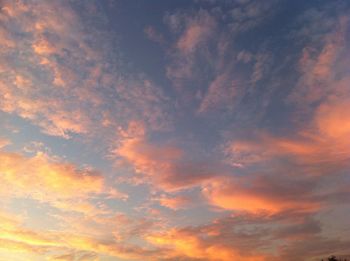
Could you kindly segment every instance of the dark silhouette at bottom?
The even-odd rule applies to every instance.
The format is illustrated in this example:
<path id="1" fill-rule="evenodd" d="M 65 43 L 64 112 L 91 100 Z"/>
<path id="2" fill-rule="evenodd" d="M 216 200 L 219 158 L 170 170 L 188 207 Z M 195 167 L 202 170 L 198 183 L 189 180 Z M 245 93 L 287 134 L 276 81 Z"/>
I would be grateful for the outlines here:
<path id="1" fill-rule="evenodd" d="M 334 256 L 330 256 L 326 261 L 347 261 L 347 259 L 338 259 Z M 323 261 L 324 261 L 324 259 L 320 260 Z"/>

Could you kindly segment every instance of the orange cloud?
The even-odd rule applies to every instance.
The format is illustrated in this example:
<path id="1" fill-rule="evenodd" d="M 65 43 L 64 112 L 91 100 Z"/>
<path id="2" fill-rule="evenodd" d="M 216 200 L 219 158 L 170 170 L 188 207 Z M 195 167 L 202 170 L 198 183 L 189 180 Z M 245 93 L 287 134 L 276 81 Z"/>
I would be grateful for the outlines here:
<path id="1" fill-rule="evenodd" d="M 8 140 L 8 139 L 0 137 L 0 149 L 10 144 L 12 143 Z"/>
<path id="2" fill-rule="evenodd" d="M 350 99 L 344 98 L 335 98 L 325 103 L 321 104 L 316 113 L 315 122 L 320 132 L 325 138 L 330 140 L 339 145 L 342 143 L 345 147 L 350 145 L 350 110 L 349 112 L 350 104 Z"/>
<path id="3" fill-rule="evenodd" d="M 142 180 L 150 182 L 156 187 L 167 190 L 171 190 L 173 191 L 198 185 L 205 180 L 209 179 L 217 173 L 216 164 L 210 164 L 202 162 L 198 163 L 189 161 L 184 161 L 183 151 L 174 146 L 153 144 L 147 141 L 147 137 L 145 129 L 142 124 L 135 122 L 131 122 L 127 131 L 123 132 L 124 138 L 113 152 L 115 156 L 119 157 L 124 161 L 132 165 L 136 173 L 143 174 Z M 148 177 L 148 180 L 143 179 Z"/>
<path id="4" fill-rule="evenodd" d="M 41 254 L 47 251 L 52 247 L 57 246 L 52 238 L 45 235 L 39 234 L 30 230 L 21 227 L 21 220 L 17 217 L 10 215 L 6 213 L 0 213 L 0 254 L 2 251 L 19 252 L 25 252 L 36 253 Z"/>
<path id="5" fill-rule="evenodd" d="M 0 103 L 0 109 L 8 113 L 16 113 L 21 117 L 36 123 L 43 128 L 46 133 L 56 136 L 61 136 L 67 138 L 69 137 L 69 133 L 86 133 L 89 120 L 88 115 L 78 108 L 73 108 L 69 113 L 67 110 L 67 105 L 62 99 L 51 97 L 39 98 L 33 99 L 34 93 L 34 84 L 31 78 L 25 78 L 21 75 L 16 75 L 15 86 L 8 85 L 0 80 L 0 92 L 4 98 Z"/>
<path id="6" fill-rule="evenodd" d="M 50 135 L 55 136 L 60 136 L 66 138 L 70 137 L 68 133 L 87 133 L 89 121 L 88 117 L 85 113 L 80 110 L 75 110 L 68 114 L 67 111 L 61 109 L 54 112 L 50 111 L 47 112 L 47 122 L 38 123 L 38 125 L 44 128 L 44 132 Z"/>
<path id="7" fill-rule="evenodd" d="M 142 172 L 147 174 L 153 172 L 155 168 L 167 168 L 168 162 L 179 159 L 182 155 L 182 151 L 174 147 L 170 146 L 165 146 L 163 147 L 150 144 L 146 141 L 145 132 L 144 126 L 138 122 L 131 122 L 126 133 L 123 133 L 125 139 L 121 142 L 121 146 L 116 150 L 116 153 L 124 158 L 128 161 L 132 162 L 137 172 Z"/>
<path id="8" fill-rule="evenodd" d="M 350 130 L 350 126 L 348 123 L 350 119 L 350 115 L 347 109 L 350 105 L 349 99 L 345 98 L 330 98 L 324 102 L 317 108 L 313 117 L 310 122 L 293 137 L 275 137 L 266 133 L 262 133 L 249 140 L 248 139 L 236 140 L 228 143 L 225 152 L 228 157 L 228 161 L 235 166 L 239 167 L 259 163 L 264 163 L 272 160 L 289 159 L 296 163 L 308 164 L 310 166 L 322 163 L 329 166 L 342 165 L 350 156 L 350 144 L 349 140 Z"/>
<path id="9" fill-rule="evenodd" d="M 40 39 L 35 43 L 33 45 L 34 52 L 40 55 L 46 55 L 55 54 L 57 51 L 56 47 L 50 42 L 47 39 L 43 38 L 41 39 Z"/>
<path id="10" fill-rule="evenodd" d="M 265 176 L 259 177 L 250 177 L 237 178 L 223 178 L 214 180 L 209 183 L 203 189 L 203 193 L 210 203 L 223 209 L 243 211 L 254 213 L 266 212 L 272 214 L 278 213 L 284 211 L 294 209 L 305 211 L 312 211 L 317 209 L 320 207 L 320 203 L 311 199 L 310 197 L 311 189 L 310 184 L 301 182 L 295 184 L 291 181 L 281 180 L 274 180 L 270 177 Z M 298 197 L 299 193 L 304 193 L 302 198 Z"/>
<path id="11" fill-rule="evenodd" d="M 0 53 L 6 48 L 14 48 L 16 45 L 15 41 L 13 40 L 11 36 L 4 28 L 0 27 L 0 36 L 1 42 Z M 2 20 L 0 17 L 0 21 Z M 5 46 L 5 48 L 2 47 Z"/>
<path id="12" fill-rule="evenodd" d="M 349 162 L 350 156 L 350 123 L 349 125 L 350 118 L 350 114 L 349 110 L 350 106 L 350 101 L 345 94 L 345 98 L 341 97 L 332 97 L 325 102 L 320 105 L 315 114 L 314 120 L 314 124 L 318 130 L 318 137 L 323 140 L 324 145 L 322 149 L 327 152 L 327 156 L 324 160 L 331 163 L 336 164 L 340 167 L 344 165 L 348 165 L 347 162 Z"/>
<path id="13" fill-rule="evenodd" d="M 245 260 L 254 261 L 260 261 L 267 260 L 262 256 L 246 255 L 242 255 L 239 251 L 231 247 L 218 243 L 212 243 L 206 242 L 195 234 L 188 231 L 182 230 L 173 229 L 168 232 L 157 234 L 152 235 L 146 238 L 153 244 L 169 248 L 173 252 L 169 251 L 169 255 L 172 256 L 182 258 L 189 258 L 210 260 L 221 261 L 230 261 L 234 260 L 241 261 Z"/>
<path id="14" fill-rule="evenodd" d="M 191 201 L 189 197 L 178 195 L 180 196 L 169 197 L 165 195 L 162 195 L 159 199 L 159 203 L 163 206 L 171 209 L 176 210 L 183 208 L 189 205 Z"/>
<path id="15" fill-rule="evenodd" d="M 269 160 L 275 160 L 284 157 L 291 157 L 303 161 L 312 160 L 318 157 L 323 153 L 322 149 L 322 143 L 306 137 L 292 138 L 274 137 L 267 134 L 259 134 L 257 139 L 245 140 L 236 140 L 229 143 L 225 150 L 225 151 L 228 156 L 228 161 L 235 166 L 241 167 L 247 165 L 258 163 L 263 163 Z"/>
<path id="16" fill-rule="evenodd" d="M 350 127 L 348 123 L 350 119 L 348 94 L 344 88 L 344 83 L 338 85 L 338 95 L 331 96 L 315 109 L 315 114 L 308 124 L 293 137 L 275 137 L 265 133 L 260 134 L 249 140 L 237 140 L 229 143 L 226 151 L 230 163 L 235 166 L 242 167 L 259 164 L 267 164 L 270 172 L 274 165 L 285 179 L 272 182 L 266 176 L 264 181 L 259 178 L 250 177 L 234 178 L 224 181 L 219 179 L 210 183 L 203 191 L 211 203 L 224 209 L 241 210 L 255 213 L 262 211 L 266 211 L 270 213 L 277 213 L 291 209 L 314 210 L 322 206 L 320 201 L 312 199 L 312 190 L 317 190 L 317 182 L 313 181 L 313 189 L 306 182 L 303 186 L 303 178 L 314 176 L 326 176 L 337 175 L 339 171 L 348 169 L 350 156 Z M 289 178 L 284 175 L 292 170 L 299 181 L 290 181 L 289 187 L 284 184 Z M 338 184 L 337 191 L 341 190 Z M 298 194 L 304 196 L 299 198 Z"/>
<path id="17" fill-rule="evenodd" d="M 20 253 L 29 253 L 34 254 L 34 257 L 43 257 L 52 258 L 57 257 L 57 253 L 74 253 L 74 259 L 83 256 L 96 258 L 96 255 L 104 255 L 121 258 L 128 259 L 156 260 L 153 251 L 142 248 L 135 245 L 122 244 L 118 244 L 114 241 L 110 239 L 105 239 L 97 240 L 84 235 L 69 233 L 54 231 L 36 231 L 25 228 L 20 220 L 17 220 L 7 214 L 0 214 L 0 254 L 9 252 Z M 66 254 L 62 254 L 61 256 L 68 255 Z"/>
<path id="18" fill-rule="evenodd" d="M 49 203 L 53 206 L 64 210 L 75 211 L 86 213 L 93 213 L 97 210 L 86 200 L 90 197 L 103 191 L 104 185 L 104 180 L 102 176 L 92 171 L 80 169 L 69 163 L 61 163 L 53 160 L 43 153 L 39 153 L 33 157 L 27 157 L 20 154 L 0 151 L 0 171 L 2 174 L 0 178 L 0 194 L 4 197 L 20 197 L 24 198 L 29 197 L 39 201 Z"/>

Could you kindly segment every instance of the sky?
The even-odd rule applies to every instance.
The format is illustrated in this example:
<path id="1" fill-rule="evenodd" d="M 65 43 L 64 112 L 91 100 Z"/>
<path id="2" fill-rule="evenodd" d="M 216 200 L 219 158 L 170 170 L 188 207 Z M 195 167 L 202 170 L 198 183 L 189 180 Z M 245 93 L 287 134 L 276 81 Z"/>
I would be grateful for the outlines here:
<path id="1" fill-rule="evenodd" d="M 0 0 L 0 261 L 83 261 L 124 261 L 316 261 L 331 255 L 347 256 L 350 252 L 350 0 L 104 0 Z"/>

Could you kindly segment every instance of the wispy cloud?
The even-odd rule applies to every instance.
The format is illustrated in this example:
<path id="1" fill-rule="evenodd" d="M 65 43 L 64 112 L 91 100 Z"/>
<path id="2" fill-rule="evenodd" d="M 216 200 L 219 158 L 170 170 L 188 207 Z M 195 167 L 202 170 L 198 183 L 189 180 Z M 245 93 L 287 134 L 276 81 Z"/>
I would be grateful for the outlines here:
<path id="1" fill-rule="evenodd" d="M 165 99 L 160 90 L 154 87 L 152 82 L 141 75 L 129 76 L 119 68 L 120 64 L 109 58 L 109 53 L 112 49 L 112 40 L 108 39 L 106 43 L 106 49 L 97 47 L 99 40 L 87 40 L 89 34 L 94 35 L 98 39 L 98 34 L 104 34 L 86 26 L 77 12 L 67 3 L 49 3 L 37 4 L 30 2 L 21 2 L 17 4 L 5 2 L 1 18 L 6 22 L 6 26 L 2 27 L 2 31 L 8 35 L 5 39 L 1 58 L 5 65 L 3 69 L 6 76 L 1 77 L 0 92 L 4 98 L 1 102 L 0 107 L 3 111 L 16 114 L 41 127 L 44 132 L 50 135 L 67 138 L 74 134 L 90 134 L 96 132 L 96 125 L 104 128 L 123 124 L 124 120 L 129 117 L 144 121 L 154 128 L 162 128 L 167 125 L 165 122 L 166 114 L 162 108 Z M 9 46 L 7 38 L 11 37 L 18 44 Z M 118 121 L 108 115 L 120 114 Z M 12 62 L 14 59 L 21 61 L 20 66 Z M 24 36 L 18 41 L 20 34 Z M 15 36 L 14 30 L 19 31 Z M 105 92 L 97 91 L 102 88 Z"/>
<path id="2" fill-rule="evenodd" d="M 280 178 L 264 175 L 251 175 L 248 177 L 218 179 L 208 184 L 203 190 L 204 195 L 207 197 L 209 202 L 222 208 L 227 209 L 257 213 L 261 212 L 274 213 L 295 209 L 302 211 L 312 211 L 316 210 L 320 207 L 320 203 L 313 197 L 312 192 L 313 181 L 305 180 L 297 180 L 284 176 Z M 303 197 L 297 197 L 302 193 Z"/>
<path id="3" fill-rule="evenodd" d="M 216 167 L 203 162 L 199 163 L 186 160 L 184 153 L 180 148 L 171 145 L 153 144 L 147 140 L 147 134 L 143 125 L 137 122 L 131 122 L 128 129 L 124 133 L 125 137 L 113 152 L 116 156 L 120 157 L 133 166 L 134 170 L 141 175 L 143 175 L 142 180 L 149 182 L 156 187 L 168 190 L 176 190 L 199 185 L 204 181 L 216 175 Z"/>
<path id="4" fill-rule="evenodd" d="M 49 158 L 46 154 L 39 153 L 33 157 L 29 157 L 16 153 L 1 151 L 0 154 L 1 161 L 0 168 L 3 174 L 1 178 L 1 193 L 3 197 L 9 197 L 32 198 L 41 202 L 52 204 L 53 206 L 63 210 L 76 211 L 86 213 L 98 210 L 88 202 L 89 196 L 95 194 L 102 193 L 104 186 L 104 180 L 102 176 L 96 172 L 88 170 L 80 169 L 73 165 L 68 163 L 61 163 Z"/>

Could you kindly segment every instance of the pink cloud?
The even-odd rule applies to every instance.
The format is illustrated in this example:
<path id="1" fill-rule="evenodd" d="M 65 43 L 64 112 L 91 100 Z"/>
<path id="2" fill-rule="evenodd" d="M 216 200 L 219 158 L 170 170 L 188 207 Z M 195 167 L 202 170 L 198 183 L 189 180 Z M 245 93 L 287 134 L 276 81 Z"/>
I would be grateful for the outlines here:
<path id="1" fill-rule="evenodd" d="M 201 101 L 198 111 L 200 113 L 204 113 L 213 108 L 218 108 L 234 106 L 236 96 L 239 91 L 239 87 L 237 87 L 238 83 L 232 79 L 231 72 L 225 72 L 225 73 L 218 75 L 210 84 L 207 92 L 204 97 Z"/>
<path id="2" fill-rule="evenodd" d="M 170 209 L 175 210 L 185 208 L 191 203 L 191 199 L 188 197 L 180 195 L 176 196 L 170 196 L 162 195 L 159 199 L 159 204 Z"/>
<path id="3" fill-rule="evenodd" d="M 231 17 L 230 28 L 233 33 L 241 33 L 249 30 L 253 28 L 257 27 L 262 24 L 271 17 L 274 13 L 276 9 L 274 6 L 276 5 L 276 0 L 268 0 L 263 2 L 259 1 L 241 1 L 240 4 L 229 10 L 229 14 Z"/>
<path id="4" fill-rule="evenodd" d="M 171 61 L 166 68 L 166 75 L 173 83 L 175 88 L 182 93 L 188 99 L 188 90 L 184 89 L 187 83 L 197 81 L 200 76 L 198 69 L 200 68 L 197 64 L 199 58 L 207 59 L 210 64 L 210 55 L 208 52 L 208 47 L 213 41 L 216 34 L 215 27 L 216 29 L 216 20 L 209 12 L 202 10 L 193 14 L 183 13 L 185 14 L 176 13 L 166 17 L 176 39 L 174 44 L 174 48 L 171 48 L 168 52 Z"/>
<path id="5" fill-rule="evenodd" d="M 156 187 L 167 190 L 176 190 L 200 185 L 199 184 L 205 180 L 209 179 L 217 174 L 217 166 L 213 164 L 193 162 L 184 160 L 184 152 L 175 146 L 169 145 L 160 145 L 150 143 L 147 139 L 146 132 L 142 124 L 135 122 L 131 122 L 127 131 L 122 132 L 125 138 L 120 143 L 117 148 L 113 150 L 113 154 L 132 166 L 136 173 L 143 175 L 142 180 L 150 182 Z"/>
<path id="6" fill-rule="evenodd" d="M 221 261 L 229 261 L 233 260 L 242 261 L 240 260 L 261 261 L 266 260 L 263 255 L 255 255 L 253 254 L 249 255 L 241 253 L 239 250 L 231 246 L 228 246 L 222 243 L 208 240 L 206 242 L 205 236 L 202 236 L 190 230 L 171 229 L 167 232 L 150 235 L 146 238 L 153 244 L 159 246 L 169 248 L 168 253 L 169 257 L 177 258 L 200 259 L 216 260 Z"/>
<path id="7" fill-rule="evenodd" d="M 308 183 L 299 182 L 300 187 L 292 186 L 286 181 L 274 180 L 270 177 L 264 176 L 251 176 L 253 177 L 231 178 L 223 178 L 212 181 L 203 188 L 203 192 L 210 203 L 221 208 L 230 210 L 243 211 L 254 213 L 266 212 L 271 214 L 282 212 L 287 210 L 296 209 L 300 211 L 315 211 L 320 207 L 320 203 L 308 198 L 308 193 L 310 197 L 310 188 Z M 298 196 L 301 192 L 304 193 L 302 198 Z"/>
<path id="8" fill-rule="evenodd" d="M 300 105 L 307 106 L 316 101 L 320 101 L 333 93 L 336 79 L 337 72 L 339 69 L 337 65 L 343 63 L 345 58 L 348 62 L 348 57 L 343 55 L 347 48 L 345 41 L 348 17 L 340 17 L 335 25 L 336 29 L 322 37 L 322 48 L 316 48 L 311 45 L 304 48 L 299 61 L 299 67 L 302 74 L 297 85 L 293 91 L 289 96 L 288 99 Z"/>
<path id="9" fill-rule="evenodd" d="M 148 38 L 149 39 L 154 42 L 158 43 L 159 44 L 163 44 L 165 43 L 165 39 L 164 39 L 163 35 L 156 31 L 154 27 L 150 26 L 149 26 L 144 29 L 144 32 Z"/>
<path id="10" fill-rule="evenodd" d="M 212 33 L 215 28 L 215 21 L 208 13 L 204 12 L 199 12 L 197 16 L 193 19 L 190 18 L 187 22 L 184 31 L 178 40 L 176 45 L 179 50 L 185 54 L 194 52 L 199 44 L 208 40 Z"/>
<path id="11" fill-rule="evenodd" d="M 4 64 L 0 66 L 0 71 L 8 76 L 0 78 L 0 95 L 5 98 L 0 101 L 0 110 L 17 115 L 40 127 L 44 133 L 65 138 L 71 138 L 72 134 L 99 135 L 103 129 L 104 137 L 114 128 L 121 126 L 130 118 L 142 120 L 154 129 L 169 128 L 169 122 L 165 107 L 166 99 L 160 88 L 144 76 L 140 75 L 127 75 L 121 73 L 119 61 L 109 62 L 111 48 L 97 48 L 95 43 L 86 42 L 87 35 L 98 33 L 94 29 L 84 27 L 80 15 L 67 3 L 46 3 L 39 6 L 33 2 L 24 2 L 20 1 L 14 4 L 7 0 L 3 6 L 4 14 L 1 19 L 5 19 L 7 24 L 16 24 L 16 29 L 24 35 L 21 40 L 15 39 L 10 27 L 1 27 L 1 34 L 7 37 L 2 38 L 2 60 Z M 21 61 L 20 65 L 11 62 L 14 58 L 8 59 L 9 55 Z M 17 43 L 13 46 L 8 44 L 12 38 Z M 111 39 L 107 36 L 104 40 L 108 44 Z M 106 104 L 110 104 L 107 109 Z"/>
<path id="12" fill-rule="evenodd" d="M 274 137 L 263 133 L 252 139 L 240 140 L 236 140 L 228 143 L 225 151 L 228 156 L 228 161 L 232 164 L 238 166 L 243 166 L 252 164 L 261 163 L 271 160 L 277 160 L 287 156 L 301 161 L 312 161 L 318 157 L 319 158 L 323 156 L 324 151 L 320 150 L 323 142 L 319 143 L 313 139 L 309 139 L 306 137 L 292 138 Z"/>
<path id="13" fill-rule="evenodd" d="M 6 139 L 7 138 L 0 137 L 0 149 L 1 149 L 6 146 L 10 144 L 11 144 L 10 140 Z"/>
<path id="14" fill-rule="evenodd" d="M 241 167 L 284 159 L 288 159 L 298 165 L 300 164 L 311 167 L 315 167 L 314 174 L 318 175 L 324 173 L 321 169 L 333 169 L 337 166 L 341 168 L 345 167 L 350 154 L 350 145 L 348 139 L 350 133 L 347 119 L 350 117 L 347 108 L 350 106 L 344 86 L 350 81 L 346 78 L 335 84 L 336 93 L 340 96 L 331 96 L 317 107 L 314 114 L 308 123 L 301 126 L 295 135 L 291 137 L 273 136 L 267 133 L 261 132 L 256 135 L 252 135 L 249 139 L 238 139 L 228 142 L 225 149 L 228 162 L 233 165 Z M 321 163 L 323 168 L 316 169 Z"/>

